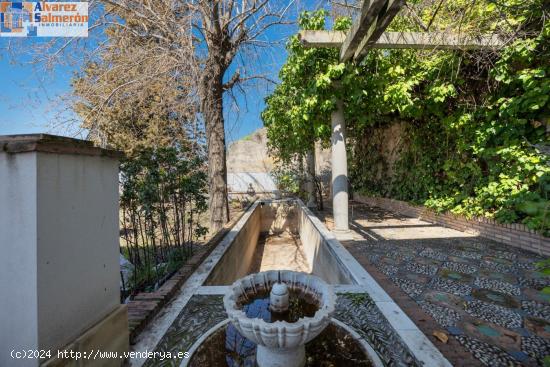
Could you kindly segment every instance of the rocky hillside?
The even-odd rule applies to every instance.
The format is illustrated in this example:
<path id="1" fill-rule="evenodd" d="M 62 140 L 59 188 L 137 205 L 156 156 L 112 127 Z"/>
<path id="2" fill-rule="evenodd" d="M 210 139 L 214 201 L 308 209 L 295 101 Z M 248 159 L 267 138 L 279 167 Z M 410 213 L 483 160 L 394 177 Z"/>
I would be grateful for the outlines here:
<path id="1" fill-rule="evenodd" d="M 246 192 L 251 183 L 256 192 L 273 193 L 276 191 L 276 185 L 272 178 L 271 173 L 274 168 L 275 162 L 273 158 L 268 155 L 266 129 L 261 128 L 242 139 L 234 142 L 229 145 L 227 155 L 228 187 L 230 193 Z M 316 147 L 316 168 L 317 174 L 326 185 L 330 180 L 330 149 L 323 149 L 319 146 Z"/>
<path id="2" fill-rule="evenodd" d="M 267 140 L 265 127 L 257 130 L 248 136 L 240 140 L 234 142 L 229 145 L 227 156 L 227 167 L 228 173 L 240 173 L 244 172 L 265 173 L 269 173 L 273 168 L 274 160 L 268 155 L 267 148 Z"/>

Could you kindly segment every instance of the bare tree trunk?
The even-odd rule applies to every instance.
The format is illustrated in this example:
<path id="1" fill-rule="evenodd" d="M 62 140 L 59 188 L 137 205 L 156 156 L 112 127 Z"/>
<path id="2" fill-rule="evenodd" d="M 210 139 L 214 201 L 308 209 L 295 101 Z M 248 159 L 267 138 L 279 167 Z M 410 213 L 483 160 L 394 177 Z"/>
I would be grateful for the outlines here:
<path id="1" fill-rule="evenodd" d="M 227 194 L 227 179 L 226 156 L 225 134 L 223 114 L 223 84 L 222 80 L 224 71 L 218 64 L 205 67 L 202 85 L 202 111 L 205 121 L 208 150 L 209 205 L 210 221 L 210 229 L 211 233 L 216 232 L 222 228 L 225 223 L 229 221 L 229 210 Z"/>

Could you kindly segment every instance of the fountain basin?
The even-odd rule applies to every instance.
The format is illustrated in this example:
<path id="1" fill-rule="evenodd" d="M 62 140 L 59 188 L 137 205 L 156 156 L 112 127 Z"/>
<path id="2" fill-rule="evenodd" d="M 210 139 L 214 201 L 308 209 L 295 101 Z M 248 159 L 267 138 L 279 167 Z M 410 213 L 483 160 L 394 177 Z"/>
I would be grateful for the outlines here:
<path id="1" fill-rule="evenodd" d="M 329 284 L 357 284 L 361 282 L 361 278 L 357 276 L 353 268 L 348 266 L 341 246 L 336 239 L 332 239 L 329 232 L 323 225 L 300 201 L 295 200 L 260 201 L 251 207 L 245 219 L 226 238 L 227 243 L 218 261 L 214 264 L 203 285 L 208 286 L 229 286 L 239 279 L 247 275 L 263 271 L 278 270 L 289 270 L 309 273 L 319 277 Z"/>
<path id="2" fill-rule="evenodd" d="M 384 364 L 378 355 L 368 342 L 349 326 L 333 318 L 327 328 L 316 338 L 306 344 L 306 367 L 313 367 L 322 364 L 343 367 L 383 367 Z M 238 366 L 251 367 L 255 366 L 255 346 L 247 344 L 227 330 L 232 327 L 227 318 L 208 330 L 189 350 L 190 357 L 182 361 L 180 367 L 225 366 Z M 240 363 L 233 363 L 237 358 Z"/>
<path id="3" fill-rule="evenodd" d="M 256 358 L 259 367 L 272 367 L 276 366 L 299 367 L 305 365 L 305 344 L 312 340 L 324 330 L 330 322 L 335 308 L 335 296 L 333 288 L 318 277 L 305 273 L 290 271 L 269 271 L 249 275 L 235 282 L 224 297 L 224 306 L 230 321 L 240 334 L 258 346 Z M 301 296 L 315 298 L 318 308 L 312 317 L 301 317 L 295 322 L 278 321 L 272 322 L 265 321 L 261 318 L 250 318 L 244 311 L 242 305 L 243 300 L 251 299 L 260 294 L 268 294 L 272 287 L 279 282 L 286 284 L 290 291 L 299 292 Z"/>

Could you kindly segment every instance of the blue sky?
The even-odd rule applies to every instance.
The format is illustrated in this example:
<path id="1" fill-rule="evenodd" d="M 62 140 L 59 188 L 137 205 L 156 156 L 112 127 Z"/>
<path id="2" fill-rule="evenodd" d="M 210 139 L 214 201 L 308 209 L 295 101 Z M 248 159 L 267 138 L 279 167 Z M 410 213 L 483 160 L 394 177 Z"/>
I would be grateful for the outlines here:
<path id="1" fill-rule="evenodd" d="M 36 72 L 31 65 L 26 64 L 27 58 L 21 55 L 12 58 L 4 53 L 0 57 L 0 135 L 46 132 L 62 135 L 74 135 L 76 131 L 67 129 L 65 125 L 57 126 L 59 121 L 55 111 L 62 107 L 59 97 L 70 93 L 70 80 L 76 70 L 68 67 L 59 67 L 49 75 L 42 75 Z M 264 100 L 272 86 L 268 86 L 261 82 L 258 86 L 247 89 L 246 95 L 236 94 L 236 105 L 227 95 L 225 112 L 226 118 L 226 136 L 229 143 L 249 134 L 262 126 L 260 114 L 264 107 Z M 269 75 L 272 79 L 276 79 L 279 70 L 286 58 L 286 53 L 284 49 L 284 40 L 290 35 L 294 34 L 297 29 L 297 25 L 285 25 L 272 28 L 264 35 L 264 39 L 279 44 L 266 49 L 260 49 L 256 60 L 249 60 L 258 73 Z M 318 0 L 302 2 L 299 6 L 303 9 L 315 9 L 325 2 Z M 0 38 L 0 49 L 4 50 L 10 40 L 6 38 Z M 23 46 L 32 46 L 33 40 L 25 38 Z M 297 14 L 291 14 L 294 19 Z"/>
<path id="2" fill-rule="evenodd" d="M 225 115 L 226 135 L 228 142 L 234 141 L 243 137 L 263 126 L 260 115 L 265 106 L 264 99 L 275 86 L 271 84 L 263 81 L 258 81 L 256 86 L 245 88 L 245 95 L 235 91 L 235 100 L 226 95 L 225 100 Z M 274 80 L 278 80 L 278 72 L 285 61 L 287 56 L 284 44 L 287 38 L 295 33 L 297 29 L 296 25 L 276 26 L 266 32 L 264 39 L 274 43 L 270 48 L 257 50 L 258 56 L 253 60 L 249 60 L 245 57 L 245 62 L 250 64 L 254 72 L 251 74 L 260 74 L 265 75 Z M 233 65 L 225 76 L 227 79 L 237 66 Z"/>
<path id="3" fill-rule="evenodd" d="M 22 55 L 12 56 L 4 54 L 0 57 L 0 135 L 46 132 L 62 135 L 75 135 L 64 128 L 53 128 L 57 121 L 55 110 L 62 106 L 59 97 L 70 93 L 70 81 L 73 74 L 73 68 L 57 66 L 51 73 L 44 73 L 37 70 L 35 66 L 29 63 L 28 57 Z M 33 46 L 33 40 L 26 38 L 20 46 Z M 0 49 L 4 48 L 9 41 L 5 38 L 0 38 Z"/>

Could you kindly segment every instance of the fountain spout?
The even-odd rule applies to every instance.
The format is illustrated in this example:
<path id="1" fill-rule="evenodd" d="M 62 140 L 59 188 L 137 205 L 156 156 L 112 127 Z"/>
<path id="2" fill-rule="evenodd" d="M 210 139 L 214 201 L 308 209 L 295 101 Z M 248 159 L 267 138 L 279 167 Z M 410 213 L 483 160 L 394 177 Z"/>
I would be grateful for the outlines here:
<path id="1" fill-rule="evenodd" d="M 270 303 L 269 307 L 272 312 L 279 313 L 284 313 L 288 311 L 289 307 L 289 294 L 287 284 L 280 282 L 274 284 L 270 292 Z"/>

